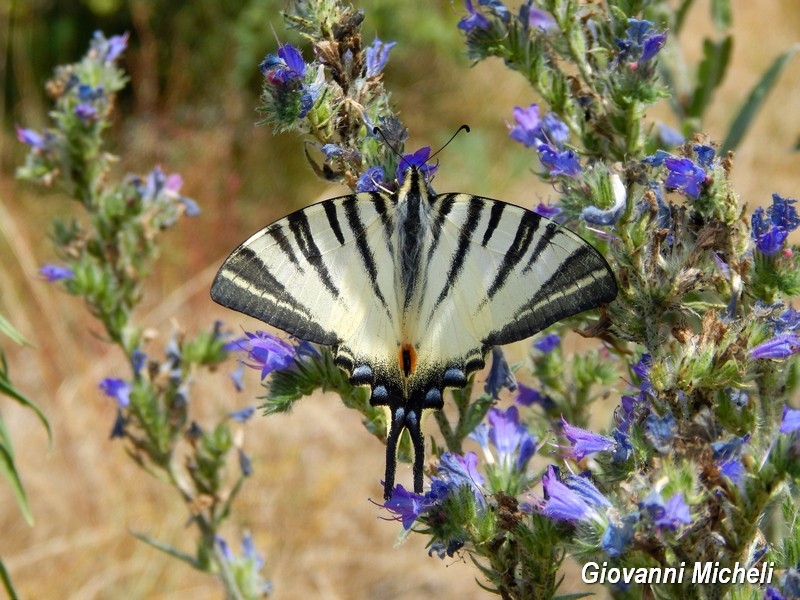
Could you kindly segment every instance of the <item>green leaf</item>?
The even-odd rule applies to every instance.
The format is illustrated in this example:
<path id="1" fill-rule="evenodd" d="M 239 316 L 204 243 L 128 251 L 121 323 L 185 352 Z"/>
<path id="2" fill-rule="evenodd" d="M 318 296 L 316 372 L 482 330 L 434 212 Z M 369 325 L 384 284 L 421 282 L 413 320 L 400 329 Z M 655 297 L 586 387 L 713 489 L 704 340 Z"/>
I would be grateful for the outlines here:
<path id="1" fill-rule="evenodd" d="M 0 472 L 8 482 L 17 501 L 17 503 L 26 521 L 29 525 L 33 525 L 34 520 L 30 508 L 22 483 L 14 463 L 14 458 L 7 430 L 0 419 Z"/>
<path id="2" fill-rule="evenodd" d="M 675 19 L 673 23 L 671 33 L 677 37 L 679 34 L 686 16 L 694 1 L 695 0 L 683 0 L 675 13 Z"/>
<path id="3" fill-rule="evenodd" d="M 21 405 L 33 411 L 37 416 L 47 431 L 49 443 L 52 444 L 52 431 L 48 419 L 39 407 L 23 395 L 14 387 L 9 378 L 7 364 L 4 356 L 0 350 L 0 395 L 4 395 L 13 399 Z"/>
<path id="4" fill-rule="evenodd" d="M 706 38 L 703 43 L 703 58 L 698 68 L 697 85 L 687 112 L 687 117 L 701 118 L 711 101 L 714 92 L 724 78 L 730 58 L 733 40 L 731 35 L 719 42 L 715 42 Z"/>
<path id="5" fill-rule="evenodd" d="M 138 539 L 159 550 L 188 564 L 194 568 L 201 571 L 205 571 L 202 564 L 196 558 L 189 554 L 179 550 L 170 545 L 155 539 L 143 533 L 132 531 L 132 535 Z"/>
<path id="6" fill-rule="evenodd" d="M 9 575 L 1 559 L 0 561 L 0 580 L 2 580 L 4 588 L 9 596 L 9 600 L 18 600 L 18 596 L 17 596 L 12 583 Z"/>
<path id="7" fill-rule="evenodd" d="M 774 86 L 787 63 L 800 49 L 800 44 L 796 44 L 778 56 L 759 81 L 751 91 L 747 99 L 735 118 L 723 143 L 721 150 L 723 154 L 731 150 L 735 150 L 738 146 L 761 107 L 767 95 Z M 800 147 L 800 139 L 797 143 Z"/>
<path id="8" fill-rule="evenodd" d="M 2 333 L 11 339 L 11 340 L 20 345 L 31 345 L 11 324 L 1 313 L 0 316 L 0 333 Z"/>
<path id="9" fill-rule="evenodd" d="M 712 0 L 711 10 L 712 20 L 716 29 L 719 31 L 723 31 L 729 28 L 732 23 L 732 13 L 730 4 L 730 0 Z"/>

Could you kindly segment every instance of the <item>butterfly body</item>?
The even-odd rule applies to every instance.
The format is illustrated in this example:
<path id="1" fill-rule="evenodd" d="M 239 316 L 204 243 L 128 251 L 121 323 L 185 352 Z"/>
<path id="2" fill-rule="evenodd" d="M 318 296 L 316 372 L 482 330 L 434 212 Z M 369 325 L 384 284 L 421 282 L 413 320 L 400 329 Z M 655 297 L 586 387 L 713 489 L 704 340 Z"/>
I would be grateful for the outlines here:
<path id="1" fill-rule="evenodd" d="M 414 488 L 420 493 L 425 446 L 420 424 L 426 411 L 442 409 L 444 389 L 464 386 L 470 374 L 484 366 L 484 355 L 493 347 L 526 338 L 558 320 L 613 300 L 618 289 L 606 262 L 587 242 L 555 223 L 514 205 L 466 194 L 429 195 L 424 175 L 417 167 L 409 167 L 396 193 L 367 192 L 328 200 L 296 212 L 262 229 L 236 249 L 222 266 L 211 289 L 212 298 L 223 305 L 255 317 L 297 337 L 332 347 L 336 364 L 348 373 L 353 384 L 371 386 L 371 404 L 388 410 L 387 461 L 384 494 L 388 497 L 394 484 L 396 447 L 403 429 L 409 430 L 414 450 Z"/>

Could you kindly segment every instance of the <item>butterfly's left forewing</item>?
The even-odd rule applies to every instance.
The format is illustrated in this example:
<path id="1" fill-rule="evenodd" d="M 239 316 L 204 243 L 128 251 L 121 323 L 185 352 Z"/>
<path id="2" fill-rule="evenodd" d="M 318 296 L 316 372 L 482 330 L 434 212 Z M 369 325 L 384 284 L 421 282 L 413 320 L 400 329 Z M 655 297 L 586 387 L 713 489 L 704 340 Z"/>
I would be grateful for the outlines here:
<path id="1" fill-rule="evenodd" d="M 210 290 L 212 298 L 220 304 L 252 316 L 302 339 L 326 345 L 337 346 L 356 339 L 364 341 L 360 353 L 380 353 L 387 343 L 395 344 L 396 317 L 393 313 L 396 302 L 392 270 L 384 267 L 392 261 L 390 241 L 386 233 L 391 227 L 392 211 L 391 198 L 375 193 L 365 193 L 327 200 L 296 212 L 273 223 L 250 237 L 225 260 Z M 351 349 L 345 346 L 340 349 L 345 354 Z"/>

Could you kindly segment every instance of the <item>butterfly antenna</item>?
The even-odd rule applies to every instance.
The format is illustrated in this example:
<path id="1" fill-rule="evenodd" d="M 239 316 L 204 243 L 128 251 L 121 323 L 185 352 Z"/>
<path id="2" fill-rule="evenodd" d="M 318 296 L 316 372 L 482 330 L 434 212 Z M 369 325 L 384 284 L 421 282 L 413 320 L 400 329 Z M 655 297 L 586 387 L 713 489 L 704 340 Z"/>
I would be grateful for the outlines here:
<path id="1" fill-rule="evenodd" d="M 462 124 L 451 137 L 447 142 L 428 158 L 429 161 L 433 159 L 453 141 L 457 135 L 463 131 L 470 133 L 470 127 L 466 124 Z"/>

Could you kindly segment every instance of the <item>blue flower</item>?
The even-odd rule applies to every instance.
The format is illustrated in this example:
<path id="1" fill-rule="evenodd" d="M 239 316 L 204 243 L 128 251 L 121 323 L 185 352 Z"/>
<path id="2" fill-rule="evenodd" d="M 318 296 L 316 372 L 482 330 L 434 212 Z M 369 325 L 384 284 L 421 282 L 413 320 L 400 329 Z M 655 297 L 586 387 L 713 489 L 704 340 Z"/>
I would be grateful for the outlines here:
<path id="1" fill-rule="evenodd" d="M 396 175 L 398 183 L 402 184 L 404 180 L 404 175 L 406 170 L 411 167 L 417 167 L 422 173 L 425 178 L 429 179 L 438 168 L 438 165 L 427 164 L 431 151 L 431 147 L 425 146 L 410 154 L 406 154 L 402 155 L 398 165 Z"/>
<path id="2" fill-rule="evenodd" d="M 501 347 L 495 346 L 492 351 L 492 361 L 489 373 L 484 386 L 484 391 L 491 396 L 495 400 L 499 399 L 499 392 L 504 387 L 513 392 L 517 389 L 517 384 L 514 375 L 507 362 Z"/>
<path id="3" fill-rule="evenodd" d="M 780 433 L 792 433 L 800 430 L 800 409 L 793 409 L 784 405 L 781 422 L 779 430 Z"/>
<path id="4" fill-rule="evenodd" d="M 75 276 L 73 270 L 67 267 L 51 264 L 46 264 L 39 269 L 39 273 L 46 281 L 50 283 L 65 279 L 71 279 Z"/>
<path id="5" fill-rule="evenodd" d="M 635 534 L 634 527 L 638 520 L 638 515 L 634 513 L 625 516 L 617 523 L 610 521 L 603 535 L 601 542 L 601 546 L 606 553 L 612 557 L 618 557 L 623 555 L 631 545 Z"/>
<path id="6" fill-rule="evenodd" d="M 37 150 L 43 151 L 47 149 L 47 147 L 44 136 L 31 129 L 22 128 L 16 125 L 17 140 Z"/>
<path id="7" fill-rule="evenodd" d="M 625 38 L 617 38 L 616 41 L 619 51 L 615 62 L 642 63 L 649 61 L 662 49 L 666 42 L 666 34 L 662 32 L 658 33 L 651 32 L 653 23 L 647 20 L 629 19 Z"/>
<path id="8" fill-rule="evenodd" d="M 800 351 L 800 339 L 795 333 L 784 333 L 775 336 L 753 348 L 750 353 L 752 358 L 757 359 L 785 359 L 795 354 Z"/>
<path id="9" fill-rule="evenodd" d="M 75 115 L 79 117 L 85 123 L 93 121 L 97 116 L 97 112 L 96 108 L 89 104 L 81 103 L 76 106 L 74 110 Z"/>
<path id="10" fill-rule="evenodd" d="M 540 144 L 537 149 L 538 155 L 541 162 L 549 171 L 551 176 L 564 175 L 568 177 L 576 177 L 581 173 L 581 169 L 577 153 L 572 150 L 559 151 L 547 144 Z"/>
<path id="11" fill-rule="evenodd" d="M 787 600 L 780 592 L 776 587 L 768 586 L 764 593 L 762 600 Z"/>
<path id="12" fill-rule="evenodd" d="M 240 393 L 243 389 L 243 383 L 244 367 L 243 363 L 239 363 L 233 372 L 229 375 L 234 385 L 235 389 Z"/>
<path id="13" fill-rule="evenodd" d="M 581 216 L 588 224 L 599 226 L 609 226 L 614 224 L 620 219 L 627 205 L 627 191 L 618 174 L 612 173 L 609 177 L 609 181 L 613 195 L 614 204 L 608 209 L 602 209 L 595 206 L 589 206 L 583 209 Z"/>
<path id="14" fill-rule="evenodd" d="M 715 156 L 715 151 L 713 147 L 706 145 L 695 144 L 693 147 L 699 165 L 704 169 L 710 169 L 713 164 L 713 160 Z"/>
<path id="15" fill-rule="evenodd" d="M 551 464 L 542 477 L 542 482 L 545 500 L 540 509 L 540 513 L 555 520 L 571 522 L 582 521 L 605 521 L 604 513 L 599 510 L 610 506 L 610 503 L 589 480 L 579 476 L 567 475 L 563 483 L 559 480 L 555 469 Z"/>
<path id="16" fill-rule="evenodd" d="M 116 399 L 119 408 L 124 408 L 129 407 L 131 387 L 127 382 L 121 379 L 113 378 L 104 378 L 99 385 L 100 388 L 108 397 Z"/>
<path id="17" fill-rule="evenodd" d="M 285 44 L 278 49 L 277 56 L 269 54 L 259 66 L 260 71 L 267 77 L 268 81 L 274 85 L 285 85 L 295 81 L 299 81 L 303 79 L 306 69 L 306 65 L 299 50 L 290 44 Z"/>
<path id="18" fill-rule="evenodd" d="M 366 170 L 358 179 L 356 185 L 356 192 L 372 192 L 379 191 L 385 182 L 385 176 L 383 167 L 379 166 L 374 166 Z"/>
<path id="19" fill-rule="evenodd" d="M 557 27 L 557 23 L 551 14 L 533 6 L 529 2 L 520 7 L 519 20 L 530 28 L 547 32 Z"/>
<path id="20" fill-rule="evenodd" d="M 141 371 L 144 367 L 146 365 L 147 357 L 146 353 L 137 348 L 133 350 L 130 358 L 133 371 L 135 376 L 139 376 Z"/>
<path id="21" fill-rule="evenodd" d="M 92 47 L 97 53 L 101 60 L 106 63 L 110 63 L 120 56 L 127 46 L 129 34 L 126 32 L 125 34 L 113 36 L 107 40 L 100 30 L 94 32 L 93 39 L 91 43 Z"/>
<path id="22" fill-rule="evenodd" d="M 773 204 L 765 210 L 763 207 L 758 207 L 754 212 L 751 219 L 751 235 L 758 249 L 766 255 L 772 255 L 780 250 L 788 237 L 788 233 L 797 229 L 800 225 L 800 218 L 794 206 L 796 199 L 784 199 L 777 194 L 773 194 Z"/>
<path id="23" fill-rule="evenodd" d="M 394 520 L 400 520 L 404 529 L 409 530 L 416 519 L 426 510 L 432 505 L 426 497 L 407 490 L 401 484 L 397 484 L 393 490 L 390 499 L 384 502 L 381 506 L 395 515 Z"/>
<path id="24" fill-rule="evenodd" d="M 508 136 L 528 147 L 535 147 L 542 143 L 541 132 L 542 122 L 539 117 L 539 106 L 533 102 L 527 110 L 520 107 L 514 107 L 513 113 L 516 124 L 510 131 Z"/>
<path id="25" fill-rule="evenodd" d="M 491 408 L 488 413 L 488 419 L 490 426 L 488 433 L 489 439 L 498 452 L 500 464 L 507 468 L 512 466 L 519 472 L 524 472 L 528 463 L 537 450 L 536 439 L 519 420 L 519 415 L 516 406 L 511 406 L 504 412 L 496 408 Z"/>
<path id="26" fill-rule="evenodd" d="M 615 448 L 616 444 L 614 439 L 571 425 L 561 416 L 562 432 L 572 446 L 568 454 L 572 459 L 581 461 L 585 456 L 599 452 L 609 452 Z"/>
<path id="27" fill-rule="evenodd" d="M 543 338 L 539 340 L 534 343 L 534 347 L 544 353 L 548 353 L 555 349 L 560 343 L 561 339 L 559 335 L 555 333 L 552 333 L 547 335 Z"/>
<path id="28" fill-rule="evenodd" d="M 386 64 L 388 59 L 389 52 L 396 44 L 396 42 L 383 43 L 377 36 L 371 45 L 366 50 L 366 75 L 368 78 L 380 75 Z"/>
<path id="29" fill-rule="evenodd" d="M 470 32 L 474 29 L 490 29 L 490 24 L 487 18 L 479 12 L 474 9 L 471 0 L 465 0 L 465 7 L 469 14 L 465 17 L 461 18 L 458 24 L 458 28 L 466 32 Z"/>
<path id="30" fill-rule="evenodd" d="M 516 106 L 513 113 L 516 124 L 509 132 L 510 137 L 528 147 L 537 147 L 542 144 L 551 144 L 559 148 L 569 139 L 569 127 L 553 113 L 549 113 L 540 119 L 538 104 L 532 103 L 527 110 Z"/>
<path id="31" fill-rule="evenodd" d="M 719 461 L 729 460 L 739 456 L 743 447 L 750 439 L 750 433 L 743 436 L 732 436 L 728 441 L 716 441 L 711 444 L 712 454 L 713 459 Z"/>
<path id="32" fill-rule="evenodd" d="M 743 479 L 746 472 L 743 464 L 740 458 L 735 458 L 737 459 L 726 460 L 719 463 L 719 466 L 721 474 L 731 480 L 735 485 L 740 486 L 743 484 Z"/>
<path id="33" fill-rule="evenodd" d="M 696 165 L 689 158 L 679 158 L 670 156 L 664 159 L 664 164 L 668 170 L 668 172 L 665 184 L 667 189 L 680 191 L 690 198 L 695 199 L 699 198 L 704 183 L 706 178 L 706 174 L 704 170 Z"/>
<path id="34" fill-rule="evenodd" d="M 546 410 L 555 406 L 555 403 L 550 396 L 542 394 L 538 391 L 523 384 L 518 384 L 518 392 L 515 401 L 522 406 L 531 406 L 535 404 L 539 404 Z"/>
<path id="35" fill-rule="evenodd" d="M 232 419 L 239 423 L 243 423 L 247 422 L 251 418 L 252 418 L 255 412 L 255 406 L 249 406 L 229 413 L 228 416 Z"/>
<path id="36" fill-rule="evenodd" d="M 295 355 L 295 348 L 285 341 L 269 333 L 258 331 L 254 333 L 245 332 L 246 337 L 227 344 L 226 349 L 237 349 L 247 352 L 249 362 L 242 362 L 248 367 L 261 370 L 261 377 L 262 381 L 270 372 L 287 368 L 293 364 Z"/>
<path id="37" fill-rule="evenodd" d="M 532 211 L 541 216 L 549 219 L 553 219 L 562 212 L 561 208 L 555 206 L 545 205 L 544 203 L 540 202 Z"/>
<path id="38" fill-rule="evenodd" d="M 676 426 L 676 419 L 671 413 L 661 417 L 654 413 L 652 413 L 646 418 L 645 427 L 646 436 L 656 450 L 663 454 L 667 453 L 670 449 L 675 432 Z"/>
<path id="39" fill-rule="evenodd" d="M 684 143 L 685 137 L 677 130 L 663 123 L 659 122 L 657 125 L 658 129 L 658 135 L 663 145 L 668 148 L 679 146 Z"/>
<path id="40" fill-rule="evenodd" d="M 665 504 L 659 492 L 653 491 L 640 503 L 640 507 L 647 511 L 653 520 L 656 526 L 674 531 L 684 524 L 688 524 L 692 522 L 690 511 L 688 506 L 685 501 L 683 493 L 675 493 Z"/>

